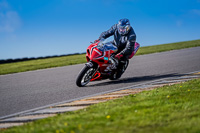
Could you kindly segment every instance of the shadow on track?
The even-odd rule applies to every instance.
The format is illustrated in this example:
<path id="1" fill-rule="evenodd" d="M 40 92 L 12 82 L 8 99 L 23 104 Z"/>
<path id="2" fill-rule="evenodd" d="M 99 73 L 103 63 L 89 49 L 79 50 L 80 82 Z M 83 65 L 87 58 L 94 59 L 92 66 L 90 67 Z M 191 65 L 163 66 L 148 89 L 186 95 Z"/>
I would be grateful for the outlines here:
<path id="1" fill-rule="evenodd" d="M 111 81 L 111 80 L 107 82 L 99 83 L 91 85 L 86 86 L 88 87 L 101 86 L 111 85 L 111 84 L 115 85 L 113 84 L 129 83 L 134 83 L 146 81 L 150 81 L 160 79 L 172 77 L 183 76 L 183 74 L 182 74 L 172 73 L 174 74 L 159 75 L 153 75 L 138 77 L 134 77 L 124 78 L 117 80 Z"/>

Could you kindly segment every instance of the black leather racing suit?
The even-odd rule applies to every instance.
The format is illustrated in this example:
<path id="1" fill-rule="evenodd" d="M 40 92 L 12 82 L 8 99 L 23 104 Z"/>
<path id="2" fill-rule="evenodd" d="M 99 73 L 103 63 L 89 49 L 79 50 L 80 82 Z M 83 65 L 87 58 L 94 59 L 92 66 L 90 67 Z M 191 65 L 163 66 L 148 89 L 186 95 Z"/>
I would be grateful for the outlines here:
<path id="1" fill-rule="evenodd" d="M 122 60 L 127 60 L 130 55 L 131 55 L 134 50 L 135 43 L 136 39 L 136 35 L 132 27 L 131 27 L 129 32 L 125 35 L 120 35 L 118 32 L 117 28 L 117 24 L 116 24 L 112 26 L 109 30 L 102 33 L 101 34 L 99 38 L 100 39 L 105 39 L 113 35 L 114 35 L 114 40 L 112 42 L 116 47 L 117 45 L 118 50 L 116 54 L 121 53 L 123 56 Z"/>

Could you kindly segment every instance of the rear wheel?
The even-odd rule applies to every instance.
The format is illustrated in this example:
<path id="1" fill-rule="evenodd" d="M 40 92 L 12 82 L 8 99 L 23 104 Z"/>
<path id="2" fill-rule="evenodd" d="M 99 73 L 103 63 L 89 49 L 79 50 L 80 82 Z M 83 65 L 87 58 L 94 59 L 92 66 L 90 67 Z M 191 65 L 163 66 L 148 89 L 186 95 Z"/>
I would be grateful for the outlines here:
<path id="1" fill-rule="evenodd" d="M 114 70 L 109 78 L 110 80 L 114 80 L 118 79 L 117 76 L 117 70 L 115 70 L 115 72 Z"/>
<path id="2" fill-rule="evenodd" d="M 94 74 L 95 73 L 97 68 L 91 67 L 91 68 L 87 66 L 85 66 L 79 74 L 76 81 L 76 85 L 80 87 L 82 87 L 88 84 L 92 78 Z"/>

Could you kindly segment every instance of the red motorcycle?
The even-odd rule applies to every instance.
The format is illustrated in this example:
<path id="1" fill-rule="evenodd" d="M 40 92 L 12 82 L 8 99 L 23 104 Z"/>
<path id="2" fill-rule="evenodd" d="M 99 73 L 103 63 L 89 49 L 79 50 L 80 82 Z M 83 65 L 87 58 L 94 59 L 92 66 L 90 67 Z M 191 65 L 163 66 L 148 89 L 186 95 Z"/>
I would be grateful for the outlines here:
<path id="1" fill-rule="evenodd" d="M 86 55 L 87 62 L 84 67 L 79 74 L 76 81 L 77 86 L 82 87 L 86 85 L 91 81 L 106 79 L 114 80 L 120 78 L 128 66 L 129 62 L 129 60 L 123 62 L 118 62 L 118 60 L 114 58 L 114 56 L 117 50 L 117 47 L 111 43 L 104 43 L 100 41 L 96 41 L 98 42 L 93 43 L 87 48 Z M 140 46 L 136 41 L 135 45 L 135 49 L 129 58 L 130 59 L 135 55 L 138 50 Z M 116 66 L 117 65 L 118 67 L 116 68 L 112 68 Z M 124 65 L 119 65 L 119 64 L 123 64 Z M 119 73 L 120 70 L 120 75 Z"/>

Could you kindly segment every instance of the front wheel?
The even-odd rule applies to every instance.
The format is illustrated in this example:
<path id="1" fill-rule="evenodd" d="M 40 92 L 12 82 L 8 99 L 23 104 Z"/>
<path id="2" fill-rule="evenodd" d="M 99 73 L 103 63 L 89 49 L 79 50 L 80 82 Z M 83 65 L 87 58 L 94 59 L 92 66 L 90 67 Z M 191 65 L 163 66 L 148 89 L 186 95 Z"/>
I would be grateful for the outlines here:
<path id="1" fill-rule="evenodd" d="M 97 68 L 85 66 L 79 74 L 76 81 L 76 85 L 80 87 L 82 87 L 88 84 L 92 78 L 94 74 L 95 73 Z"/>

